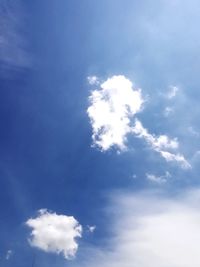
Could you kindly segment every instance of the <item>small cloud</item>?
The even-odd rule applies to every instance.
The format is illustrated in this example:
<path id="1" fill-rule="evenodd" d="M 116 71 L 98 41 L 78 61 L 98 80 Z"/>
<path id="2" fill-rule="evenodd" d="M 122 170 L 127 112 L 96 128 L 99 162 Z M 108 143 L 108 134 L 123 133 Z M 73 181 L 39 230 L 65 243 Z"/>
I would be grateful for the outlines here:
<path id="1" fill-rule="evenodd" d="M 13 253 L 13 251 L 12 250 L 8 250 L 6 254 L 6 260 L 9 260 Z"/>
<path id="2" fill-rule="evenodd" d="M 171 107 L 166 107 L 163 113 L 165 117 L 167 117 L 173 113 L 174 111 L 175 110 Z"/>
<path id="3" fill-rule="evenodd" d="M 171 86 L 170 85 L 169 90 L 167 93 L 166 97 L 169 99 L 170 99 L 174 98 L 177 94 L 179 90 L 180 89 L 176 86 Z"/>
<path id="4" fill-rule="evenodd" d="M 92 85 L 98 85 L 99 83 L 98 77 L 96 76 L 88 76 L 87 79 L 89 84 Z"/>
<path id="5" fill-rule="evenodd" d="M 146 176 L 147 180 L 149 180 L 149 181 L 160 185 L 166 183 L 167 181 L 171 176 L 172 175 L 168 172 L 165 172 L 165 174 L 161 176 L 155 176 L 157 175 L 147 173 Z"/>
<path id="6" fill-rule="evenodd" d="M 96 230 L 96 226 L 95 225 L 89 226 L 91 225 L 87 225 L 87 231 L 91 233 L 92 233 Z"/>
<path id="7" fill-rule="evenodd" d="M 137 175 L 135 174 L 133 174 L 132 177 L 133 179 L 137 179 Z"/>
<path id="8" fill-rule="evenodd" d="M 76 239 L 77 237 L 81 237 L 82 231 L 82 226 L 78 222 L 73 216 L 59 215 L 55 213 L 47 211 L 46 209 L 42 209 L 38 211 L 38 216 L 35 218 L 31 218 L 27 220 L 26 225 L 32 229 L 31 234 L 29 240 L 30 245 L 38 248 L 44 251 L 59 254 L 63 253 L 64 258 L 69 259 L 75 256 L 76 252 L 77 252 L 78 246 Z"/>

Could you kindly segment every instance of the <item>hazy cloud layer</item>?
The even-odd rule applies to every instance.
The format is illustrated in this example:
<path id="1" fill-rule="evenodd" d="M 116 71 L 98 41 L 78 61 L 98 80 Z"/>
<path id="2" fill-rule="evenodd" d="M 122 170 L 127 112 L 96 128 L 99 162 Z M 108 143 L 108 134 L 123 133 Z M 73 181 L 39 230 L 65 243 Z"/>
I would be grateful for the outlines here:
<path id="1" fill-rule="evenodd" d="M 90 254 L 86 263 L 79 266 L 96 267 L 104 266 L 107 267 L 153 267 L 192 267 L 200 267 L 199 243 L 200 239 L 200 212 L 199 210 L 200 190 L 192 190 L 182 195 L 170 198 L 161 196 L 158 192 L 146 192 L 135 195 L 117 195 L 112 206 L 109 210 L 109 214 L 115 214 L 112 218 L 114 221 L 111 227 L 113 236 L 104 249 L 90 249 Z"/>

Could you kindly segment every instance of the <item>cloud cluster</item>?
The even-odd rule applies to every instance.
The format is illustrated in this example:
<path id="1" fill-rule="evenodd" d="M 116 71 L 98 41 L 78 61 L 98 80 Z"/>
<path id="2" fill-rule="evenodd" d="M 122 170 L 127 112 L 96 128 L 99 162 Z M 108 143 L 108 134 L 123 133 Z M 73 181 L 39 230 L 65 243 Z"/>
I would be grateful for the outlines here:
<path id="1" fill-rule="evenodd" d="M 111 226 L 113 235 L 107 246 L 101 249 L 92 251 L 91 249 L 85 264 L 79 266 L 96 267 L 104 266 L 107 267 L 160 267 L 200 267 L 200 261 L 199 245 L 200 239 L 200 212 L 199 210 L 200 190 L 193 190 L 180 196 L 172 197 L 162 196 L 157 192 L 146 192 L 135 195 L 117 195 L 109 211 L 110 214 L 114 214 L 113 218 L 114 222 Z"/>
<path id="2" fill-rule="evenodd" d="M 92 126 L 93 134 L 92 133 L 93 144 L 99 147 L 103 152 L 114 146 L 119 150 L 125 150 L 126 148 L 127 134 L 133 134 L 138 137 L 144 139 L 153 150 L 157 152 L 167 161 L 174 161 L 180 164 L 181 167 L 186 168 L 190 168 L 190 165 L 184 157 L 184 156 L 177 151 L 179 145 L 177 138 L 171 139 L 166 135 L 162 135 L 156 136 L 148 131 L 136 117 L 136 114 L 141 111 L 144 101 L 140 89 L 135 89 L 131 81 L 122 75 L 114 76 L 108 78 L 104 83 L 99 84 L 99 88 L 92 91 L 89 99 L 90 101 L 90 105 L 87 111 Z M 171 92 L 170 90 L 170 98 L 174 97 L 177 91 L 177 87 L 173 87 Z M 89 83 L 92 84 L 97 80 L 97 76 L 88 78 Z"/>
<path id="3" fill-rule="evenodd" d="M 62 215 L 58 215 L 55 213 L 49 212 L 44 209 L 39 211 L 38 217 L 34 218 L 30 218 L 26 223 L 32 230 L 29 240 L 30 245 L 38 248 L 46 252 L 50 252 L 59 254 L 62 253 L 66 259 L 68 259 L 75 256 L 78 246 L 76 239 L 77 237 L 81 237 L 82 232 L 82 228 L 75 218 L 71 216 Z"/>

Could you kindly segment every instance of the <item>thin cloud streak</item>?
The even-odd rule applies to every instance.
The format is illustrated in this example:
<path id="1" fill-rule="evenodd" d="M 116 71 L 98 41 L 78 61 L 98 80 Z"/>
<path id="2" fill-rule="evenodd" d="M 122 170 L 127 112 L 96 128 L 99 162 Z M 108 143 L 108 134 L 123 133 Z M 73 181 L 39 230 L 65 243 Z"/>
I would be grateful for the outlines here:
<path id="1" fill-rule="evenodd" d="M 26 49 L 27 43 L 25 37 L 22 33 L 23 12 L 23 6 L 21 1 L 16 1 L 12 2 L 3 0 L 0 4 L 0 60 L 0 64 L 6 66 L 10 68 L 25 68 L 30 66 L 31 64 L 30 56 Z"/>

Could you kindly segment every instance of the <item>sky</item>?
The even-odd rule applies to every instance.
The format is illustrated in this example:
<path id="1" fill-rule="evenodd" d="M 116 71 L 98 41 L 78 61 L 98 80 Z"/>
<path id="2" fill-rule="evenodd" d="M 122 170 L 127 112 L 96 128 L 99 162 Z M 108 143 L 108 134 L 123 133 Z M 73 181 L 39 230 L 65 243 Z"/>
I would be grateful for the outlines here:
<path id="1" fill-rule="evenodd" d="M 200 237 L 200 185 L 199 174 L 200 151 L 199 94 L 200 80 L 199 72 L 200 66 L 199 43 L 200 3 L 196 0 L 144 0 L 140 1 L 130 0 L 61 0 L 57 1 L 49 0 L 0 0 L 0 7 L 0 213 L 0 266 L 5 267 L 52 267 L 153 267 L 200 267 L 199 249 Z"/>

